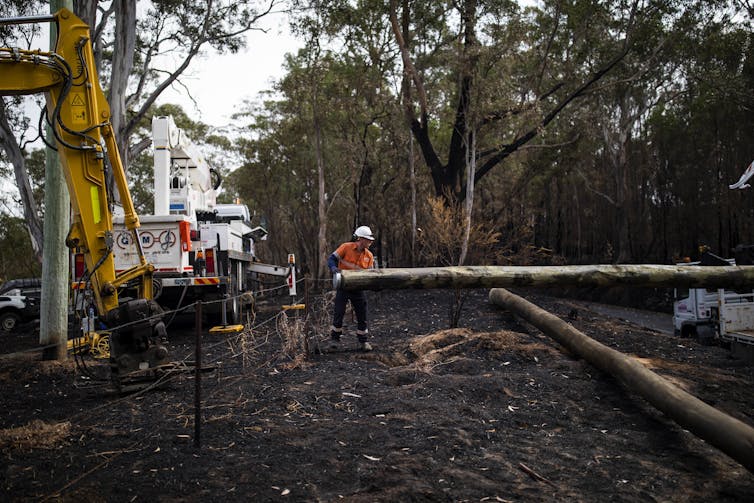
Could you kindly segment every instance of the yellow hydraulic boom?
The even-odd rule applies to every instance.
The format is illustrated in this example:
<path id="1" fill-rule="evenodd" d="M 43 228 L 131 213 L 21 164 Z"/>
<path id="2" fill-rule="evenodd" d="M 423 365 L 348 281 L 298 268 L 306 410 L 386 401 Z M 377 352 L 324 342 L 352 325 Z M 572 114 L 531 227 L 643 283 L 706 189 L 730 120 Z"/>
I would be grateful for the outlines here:
<path id="1" fill-rule="evenodd" d="M 62 163 L 73 210 L 73 221 L 66 244 L 84 254 L 87 272 L 84 280 L 91 285 L 95 304 L 101 320 L 114 332 L 111 338 L 111 364 L 116 382 L 135 371 L 148 371 L 165 363 L 167 351 L 160 341 L 165 337 L 165 327 L 159 316 L 159 307 L 153 302 L 152 277 L 154 268 L 144 257 L 138 231 L 140 223 L 134 208 L 112 127 L 110 109 L 99 82 L 91 44 L 89 26 L 67 9 L 62 9 L 53 15 L 0 19 L 0 24 L 56 23 L 58 36 L 54 52 L 20 50 L 16 48 L 0 48 L 0 95 L 11 95 L 44 93 L 46 98 L 46 116 L 54 135 L 54 143 Z M 140 264 L 116 275 L 113 257 L 113 232 L 112 213 L 114 197 L 113 181 L 125 213 L 125 222 L 139 248 Z M 123 302 L 118 296 L 118 289 L 126 285 L 136 288 L 137 298 Z"/>

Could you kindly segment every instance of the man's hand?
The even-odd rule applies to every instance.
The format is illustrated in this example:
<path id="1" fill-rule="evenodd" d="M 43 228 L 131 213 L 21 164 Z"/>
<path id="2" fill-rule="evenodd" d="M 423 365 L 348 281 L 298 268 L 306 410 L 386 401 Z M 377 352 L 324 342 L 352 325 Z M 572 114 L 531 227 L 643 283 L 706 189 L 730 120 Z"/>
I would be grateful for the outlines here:
<path id="1" fill-rule="evenodd" d="M 333 267 L 331 268 L 330 269 L 332 274 L 334 275 L 340 272 L 340 269 L 337 267 Z"/>

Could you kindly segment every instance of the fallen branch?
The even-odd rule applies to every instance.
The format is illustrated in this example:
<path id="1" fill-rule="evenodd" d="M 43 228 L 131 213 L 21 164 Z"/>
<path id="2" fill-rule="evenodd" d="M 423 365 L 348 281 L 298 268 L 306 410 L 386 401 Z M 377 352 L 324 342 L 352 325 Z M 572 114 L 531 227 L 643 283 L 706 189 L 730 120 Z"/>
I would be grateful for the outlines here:
<path id="1" fill-rule="evenodd" d="M 519 468 L 530 476 L 536 480 L 547 483 L 553 487 L 557 489 L 557 485 L 548 479 L 538 473 L 523 463 L 519 462 Z"/>
<path id="2" fill-rule="evenodd" d="M 670 418 L 702 439 L 716 447 L 754 473 L 754 428 L 716 409 L 677 387 L 645 367 L 635 359 L 608 347 L 592 339 L 557 317 L 504 289 L 497 288 L 490 291 L 489 298 L 492 303 L 513 312 L 558 342 L 570 352 L 584 359 L 602 371 L 613 376 L 631 391 L 637 393 Z"/>

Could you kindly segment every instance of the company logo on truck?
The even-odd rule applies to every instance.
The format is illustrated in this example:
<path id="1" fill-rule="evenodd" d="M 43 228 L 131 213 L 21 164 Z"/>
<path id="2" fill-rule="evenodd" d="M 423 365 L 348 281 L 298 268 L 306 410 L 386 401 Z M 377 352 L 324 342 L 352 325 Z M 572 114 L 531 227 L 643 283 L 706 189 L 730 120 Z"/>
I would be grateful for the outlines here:
<path id="1" fill-rule="evenodd" d="M 144 231 L 139 234 L 141 240 L 142 248 L 146 251 L 157 245 L 160 247 L 152 251 L 161 250 L 166 251 L 176 244 L 177 240 L 177 234 L 172 230 L 168 229 L 166 230 L 152 232 L 148 231 Z M 119 233 L 116 240 L 118 247 L 124 250 L 130 248 L 133 244 L 133 238 L 130 232 L 125 231 Z"/>

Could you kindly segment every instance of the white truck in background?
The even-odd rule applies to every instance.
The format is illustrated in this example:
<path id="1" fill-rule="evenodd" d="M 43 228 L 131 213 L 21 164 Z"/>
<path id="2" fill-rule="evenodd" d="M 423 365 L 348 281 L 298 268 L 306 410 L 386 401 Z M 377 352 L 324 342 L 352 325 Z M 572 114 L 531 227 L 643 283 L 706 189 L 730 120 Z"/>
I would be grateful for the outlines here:
<path id="1" fill-rule="evenodd" d="M 253 297 L 239 295 L 245 292 L 258 293 L 259 274 L 278 276 L 282 287 L 286 281 L 291 296 L 296 296 L 295 259 L 289 254 L 289 264 L 282 266 L 259 263 L 256 258 L 255 242 L 266 239 L 267 231 L 261 227 L 251 227 L 249 209 L 243 204 L 218 204 L 216 200 L 221 181 L 218 173 L 211 169 L 195 146 L 175 124 L 172 116 L 153 117 L 152 123 L 154 155 L 154 215 L 141 215 L 140 239 L 145 256 L 155 267 L 155 300 L 166 309 L 177 309 L 200 299 L 209 302 L 225 299 L 224 303 L 215 302 L 203 308 L 214 321 L 235 324 L 239 322 L 243 299 L 250 302 Z M 138 263 L 138 254 L 131 234 L 125 229 L 123 218 L 115 216 L 114 221 L 114 250 L 116 271 L 126 270 Z"/>
<path id="2" fill-rule="evenodd" d="M 735 352 L 754 354 L 754 290 L 740 291 L 717 289 L 694 288 L 694 289 L 675 289 L 673 320 L 675 334 L 684 337 L 693 337 L 704 343 L 718 342 L 731 345 L 731 349 Z M 689 265 L 736 265 L 736 259 L 725 259 L 705 251 L 700 261 L 685 263 Z"/>

